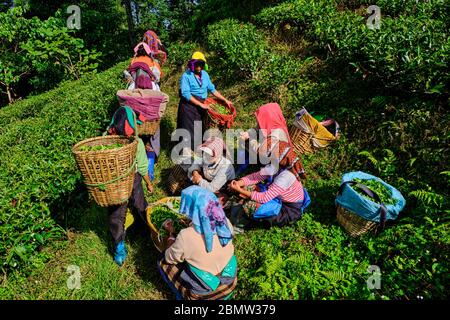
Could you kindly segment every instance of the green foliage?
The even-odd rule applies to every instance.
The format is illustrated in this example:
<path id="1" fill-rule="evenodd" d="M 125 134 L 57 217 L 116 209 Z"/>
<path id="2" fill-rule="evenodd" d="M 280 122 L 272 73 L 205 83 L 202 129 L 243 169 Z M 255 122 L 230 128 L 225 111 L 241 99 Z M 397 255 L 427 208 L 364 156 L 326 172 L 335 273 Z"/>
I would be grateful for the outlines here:
<path id="1" fill-rule="evenodd" d="M 266 57 L 268 53 L 268 46 L 264 40 L 263 34 L 256 29 L 252 24 L 245 24 L 233 19 L 226 19 L 212 25 L 208 26 L 208 30 L 207 41 L 209 49 L 216 52 L 219 64 L 224 66 L 224 71 L 228 77 L 237 76 L 241 78 L 252 78 L 254 74 L 259 68 L 262 62 Z"/>
<path id="2" fill-rule="evenodd" d="M 66 11 L 69 5 L 76 5 L 80 7 L 81 13 L 81 30 L 74 30 L 75 37 L 83 40 L 86 48 L 91 51 L 96 51 L 102 53 L 102 60 L 100 63 L 100 69 L 105 69 L 110 67 L 111 65 L 127 59 L 132 52 L 130 47 L 126 22 L 126 17 L 125 10 L 120 0 L 80 0 L 75 3 L 69 0 L 25 0 L 30 9 L 26 15 L 27 19 L 36 16 L 42 20 L 46 20 L 51 17 L 57 18 L 64 27 L 69 16 Z"/>
<path id="3" fill-rule="evenodd" d="M 397 11 L 392 7 L 398 7 L 402 15 L 393 14 L 394 17 L 382 17 L 380 30 L 371 30 L 366 26 L 367 14 L 364 9 L 354 12 L 350 10 L 337 10 L 338 6 L 347 5 L 331 0 L 314 1 L 310 0 L 293 0 L 264 10 L 256 17 L 256 21 L 264 27 L 280 27 L 290 32 L 301 33 L 311 41 L 315 41 L 320 48 L 325 49 L 333 55 L 331 61 L 336 67 L 340 64 L 353 66 L 362 79 L 373 81 L 379 87 L 393 88 L 407 92 L 426 92 L 430 94 L 442 94 L 446 93 L 445 84 L 449 81 L 447 69 L 448 65 L 448 54 L 450 50 L 448 36 L 448 20 L 444 14 L 444 1 L 439 0 L 418 4 L 414 1 L 379 1 L 379 7 L 388 9 L 391 4 L 392 13 Z M 435 14 L 434 5 L 440 10 L 441 14 Z"/>
<path id="4" fill-rule="evenodd" d="M 385 149 L 384 152 L 385 156 L 381 160 L 377 160 L 369 151 L 362 151 L 358 153 L 358 155 L 366 157 L 367 159 L 373 166 L 377 172 L 377 174 L 382 178 L 388 178 L 396 173 L 396 168 L 395 163 L 397 160 L 394 153 L 390 149 Z"/>
<path id="5" fill-rule="evenodd" d="M 248 0 L 244 1 L 236 0 L 204 0 L 199 2 L 199 6 L 192 18 L 194 27 L 192 31 L 198 34 L 202 34 L 205 31 L 202 26 L 210 25 L 223 19 L 231 18 L 243 21 L 248 21 L 252 15 L 258 12 L 263 8 L 282 2 L 282 0 Z"/>
<path id="6" fill-rule="evenodd" d="M 62 26 L 58 19 L 52 18 L 42 21 L 35 17 L 27 19 L 23 16 L 25 12 L 22 7 L 15 7 L 4 13 L 0 13 L 0 23 L 3 27 L 0 31 L 0 45 L 3 53 L 0 59 L 0 82 L 3 92 L 7 94 L 10 102 L 14 100 L 19 83 L 24 79 L 28 80 L 35 90 L 40 91 L 53 87 L 61 80 L 78 79 L 81 75 L 96 69 L 98 65 L 99 53 L 85 49 L 83 41 L 73 37 L 68 29 Z"/>
<path id="7" fill-rule="evenodd" d="M 244 236 L 238 236 L 236 247 L 240 266 L 239 277 L 240 284 L 238 294 L 239 298 L 264 299 L 323 299 L 362 298 L 370 295 L 365 284 L 366 270 L 370 264 L 368 259 L 359 260 L 354 246 L 340 228 L 336 227 L 325 226 L 315 220 L 312 214 L 306 214 L 298 223 L 291 227 L 273 228 L 268 231 L 263 230 Z"/>
<path id="8" fill-rule="evenodd" d="M 21 119 L 10 123 L 0 134 L 0 163 L 0 188 L 2 196 L 0 200 L 0 267 L 3 271 L 19 268 L 25 270 L 31 267 L 35 259 L 39 260 L 38 250 L 51 239 L 62 236 L 61 228 L 56 226 L 55 220 L 62 221 L 65 212 L 57 208 L 63 208 L 70 193 L 74 191 L 81 180 L 81 176 L 75 164 L 71 149 L 75 143 L 92 136 L 100 135 L 108 123 L 112 112 L 117 106 L 115 92 L 122 87 L 120 75 L 126 64 L 121 64 L 102 74 L 84 77 L 77 82 L 63 85 L 64 90 L 57 89 L 41 96 L 37 96 L 0 109 L 0 122 L 6 123 L 5 118 L 17 109 Z M 22 105 L 36 104 L 40 106 L 30 113 L 22 113 L 27 110 Z"/>
<path id="9" fill-rule="evenodd" d="M 195 43 L 191 42 L 175 42 L 170 44 L 168 48 L 169 53 L 168 58 L 168 63 L 175 67 L 179 68 L 186 66 L 188 61 L 191 57 L 194 52 L 199 50 L 199 46 Z"/>
<path id="10" fill-rule="evenodd" d="M 272 27 L 281 28 L 285 31 L 291 30 L 292 27 L 296 32 L 302 30 L 308 29 L 315 21 L 335 11 L 335 0 L 296 0 L 292 1 L 285 1 L 279 5 L 267 8 L 263 10 L 254 17 L 257 24 L 265 27 L 274 28 Z"/>
<path id="11" fill-rule="evenodd" d="M 448 16 L 448 3 L 444 0 L 428 0 L 424 1 L 410 0 L 353 0 L 351 1 L 339 1 L 349 7 L 349 9 L 355 8 L 356 9 L 361 7 L 366 8 L 371 5 L 376 5 L 380 7 L 382 17 L 383 16 L 398 17 L 399 15 L 410 16 L 423 17 L 423 16 L 435 18 L 439 18 L 445 21 Z"/>
<path id="12" fill-rule="evenodd" d="M 365 18 L 347 11 L 334 13 L 319 20 L 314 25 L 314 32 L 319 44 L 324 48 L 329 46 L 336 59 L 351 64 L 362 77 L 372 80 L 380 86 L 397 89 L 408 92 L 426 92 L 434 94 L 441 94 L 445 92 L 445 85 L 448 81 L 447 70 L 449 45 L 447 29 L 444 21 L 408 16 L 401 16 L 395 19 L 387 17 L 382 19 L 380 30 L 371 30 L 365 26 Z"/>
<path id="13" fill-rule="evenodd" d="M 137 4 L 137 20 L 134 29 L 135 34 L 138 36 L 138 40 L 140 40 L 143 34 L 148 30 L 152 30 L 156 32 L 158 36 L 165 45 L 170 44 L 172 41 L 169 40 L 171 36 L 170 31 L 165 25 L 172 22 L 171 12 L 170 10 L 168 1 L 162 0 L 142 0 L 140 1 L 133 1 L 133 3 Z"/>
<path id="14" fill-rule="evenodd" d="M 365 243 L 361 243 L 361 250 L 366 254 L 368 258 L 381 268 L 382 291 L 380 293 L 390 298 L 409 299 L 417 299 L 421 297 L 427 299 L 448 297 L 449 267 L 448 263 L 450 255 L 450 224 L 448 220 L 444 222 L 432 217 L 424 216 L 423 220 L 415 216 L 405 220 L 402 224 L 388 229 L 376 237 L 372 236 L 368 237 Z"/>

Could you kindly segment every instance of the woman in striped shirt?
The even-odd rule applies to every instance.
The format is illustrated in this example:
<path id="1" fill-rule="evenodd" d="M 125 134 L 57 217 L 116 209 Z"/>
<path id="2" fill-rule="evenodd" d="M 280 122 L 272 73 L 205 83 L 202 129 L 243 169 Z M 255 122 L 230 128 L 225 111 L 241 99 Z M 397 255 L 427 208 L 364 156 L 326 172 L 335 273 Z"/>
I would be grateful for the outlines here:
<path id="1" fill-rule="evenodd" d="M 237 192 L 244 198 L 251 200 L 246 206 L 252 205 L 257 209 L 255 213 L 254 218 L 259 216 L 259 212 L 264 211 L 267 217 L 262 219 L 268 227 L 275 225 L 282 226 L 296 221 L 301 218 L 303 211 L 309 204 L 310 200 L 308 195 L 301 182 L 301 178 L 306 178 L 304 169 L 299 157 L 295 153 L 289 143 L 273 139 L 269 137 L 264 142 L 259 149 L 258 152 L 261 157 L 271 161 L 271 164 L 263 168 L 258 172 L 249 175 L 237 181 L 233 181 L 230 185 L 231 189 Z M 245 187 L 256 185 L 260 190 L 249 191 Z M 261 185 L 260 183 L 266 180 L 273 181 L 267 186 Z"/>

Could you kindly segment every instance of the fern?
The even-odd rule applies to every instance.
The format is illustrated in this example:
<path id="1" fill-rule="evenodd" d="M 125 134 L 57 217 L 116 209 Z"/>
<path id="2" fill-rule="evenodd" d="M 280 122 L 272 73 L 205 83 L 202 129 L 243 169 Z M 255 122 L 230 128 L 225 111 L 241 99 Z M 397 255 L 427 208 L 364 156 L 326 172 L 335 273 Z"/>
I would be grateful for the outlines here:
<path id="1" fill-rule="evenodd" d="M 366 157 L 367 159 L 368 160 L 373 164 L 375 168 L 378 168 L 378 160 L 368 151 L 362 151 L 358 153 L 358 155 Z"/>
<path id="2" fill-rule="evenodd" d="M 445 202 L 445 198 L 444 196 L 433 191 L 432 191 L 430 187 L 430 190 L 418 190 L 410 192 L 409 194 L 414 197 L 420 202 L 424 205 L 428 206 L 432 206 L 439 209 L 443 207 Z"/>
<path id="3" fill-rule="evenodd" d="M 344 272 L 340 270 L 334 270 L 332 271 L 320 271 L 321 274 L 326 278 L 333 283 L 337 283 L 341 281 L 346 280 L 346 277 Z"/>

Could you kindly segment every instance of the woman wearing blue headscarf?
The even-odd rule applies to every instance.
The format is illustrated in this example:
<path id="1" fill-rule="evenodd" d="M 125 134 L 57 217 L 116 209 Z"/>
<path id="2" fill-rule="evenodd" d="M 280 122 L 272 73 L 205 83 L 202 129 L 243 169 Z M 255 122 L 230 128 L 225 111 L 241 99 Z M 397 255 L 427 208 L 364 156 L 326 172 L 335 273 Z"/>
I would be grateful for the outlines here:
<path id="1" fill-rule="evenodd" d="M 208 300 L 229 299 L 237 283 L 237 263 L 232 242 L 232 226 L 226 217 L 217 197 L 210 191 L 195 185 L 183 190 L 181 197 L 180 213 L 184 214 L 190 218 L 192 222 L 189 227 L 180 231 L 173 244 L 165 251 L 164 256 L 158 263 L 158 267 L 164 279 L 179 299 L 196 300 Z"/>

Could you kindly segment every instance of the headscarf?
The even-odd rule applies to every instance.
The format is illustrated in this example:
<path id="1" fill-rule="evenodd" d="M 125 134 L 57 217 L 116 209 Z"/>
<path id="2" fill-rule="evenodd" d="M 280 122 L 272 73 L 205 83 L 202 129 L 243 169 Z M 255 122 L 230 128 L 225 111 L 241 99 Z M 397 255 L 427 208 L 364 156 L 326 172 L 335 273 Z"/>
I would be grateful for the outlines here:
<path id="1" fill-rule="evenodd" d="M 269 103 L 260 107 L 255 113 L 255 114 L 259 127 L 262 131 L 265 137 L 271 136 L 272 131 L 276 129 L 280 129 L 284 131 L 289 142 L 289 145 L 292 145 L 289 135 L 288 129 L 286 123 L 286 121 L 280 108 L 279 104 L 275 103 Z"/>
<path id="2" fill-rule="evenodd" d="M 167 59 L 167 51 L 164 47 L 162 43 L 155 32 L 151 30 L 149 30 L 144 34 L 143 38 L 143 42 L 147 44 L 150 50 L 151 54 L 148 54 L 153 58 L 159 60 L 160 64 L 164 64 Z"/>
<path id="3" fill-rule="evenodd" d="M 147 30 L 144 35 L 143 40 L 148 46 L 150 51 L 153 53 L 157 53 L 159 49 L 159 39 L 157 35 L 154 31 L 150 30 Z"/>
<path id="4" fill-rule="evenodd" d="M 201 52 L 197 51 L 198 52 L 194 52 L 191 58 L 193 60 L 200 61 L 204 62 L 204 69 L 205 71 L 209 71 L 209 65 L 207 63 L 205 55 Z"/>
<path id="5" fill-rule="evenodd" d="M 211 160 L 215 163 L 222 158 L 221 157 L 225 154 L 227 158 L 230 158 L 230 156 L 226 145 L 224 141 L 219 137 L 213 137 L 209 138 L 201 145 L 198 148 L 199 151 L 205 152 L 211 155 Z"/>
<path id="6" fill-rule="evenodd" d="M 212 252 L 213 244 L 214 235 L 217 235 L 222 246 L 226 246 L 232 239 L 232 234 L 227 224 L 227 219 L 216 195 L 210 191 L 195 185 L 183 190 L 181 196 L 180 213 L 187 215 L 191 220 L 196 231 L 204 236 L 206 248 L 207 252 Z"/>
<path id="7" fill-rule="evenodd" d="M 112 135 L 116 134 L 117 135 L 133 136 L 135 132 L 135 124 L 142 124 L 145 120 L 138 111 L 134 112 L 129 106 L 121 106 L 115 113 L 112 118 L 111 122 L 107 129 L 108 134 Z"/>
<path id="8" fill-rule="evenodd" d="M 134 49 L 134 53 L 135 53 L 134 57 L 136 57 L 138 53 L 140 46 L 144 46 L 143 47 L 148 56 L 150 56 L 152 52 L 148 44 L 144 43 L 145 42 L 141 42 L 137 44 Z"/>
<path id="9" fill-rule="evenodd" d="M 299 156 L 295 152 L 293 148 L 286 142 L 277 140 L 273 141 L 271 137 L 267 137 L 261 146 L 259 150 L 261 151 L 261 149 L 266 150 L 265 155 L 275 162 L 276 165 L 292 172 L 297 179 L 297 180 L 306 179 L 306 174 L 303 165 Z"/>

